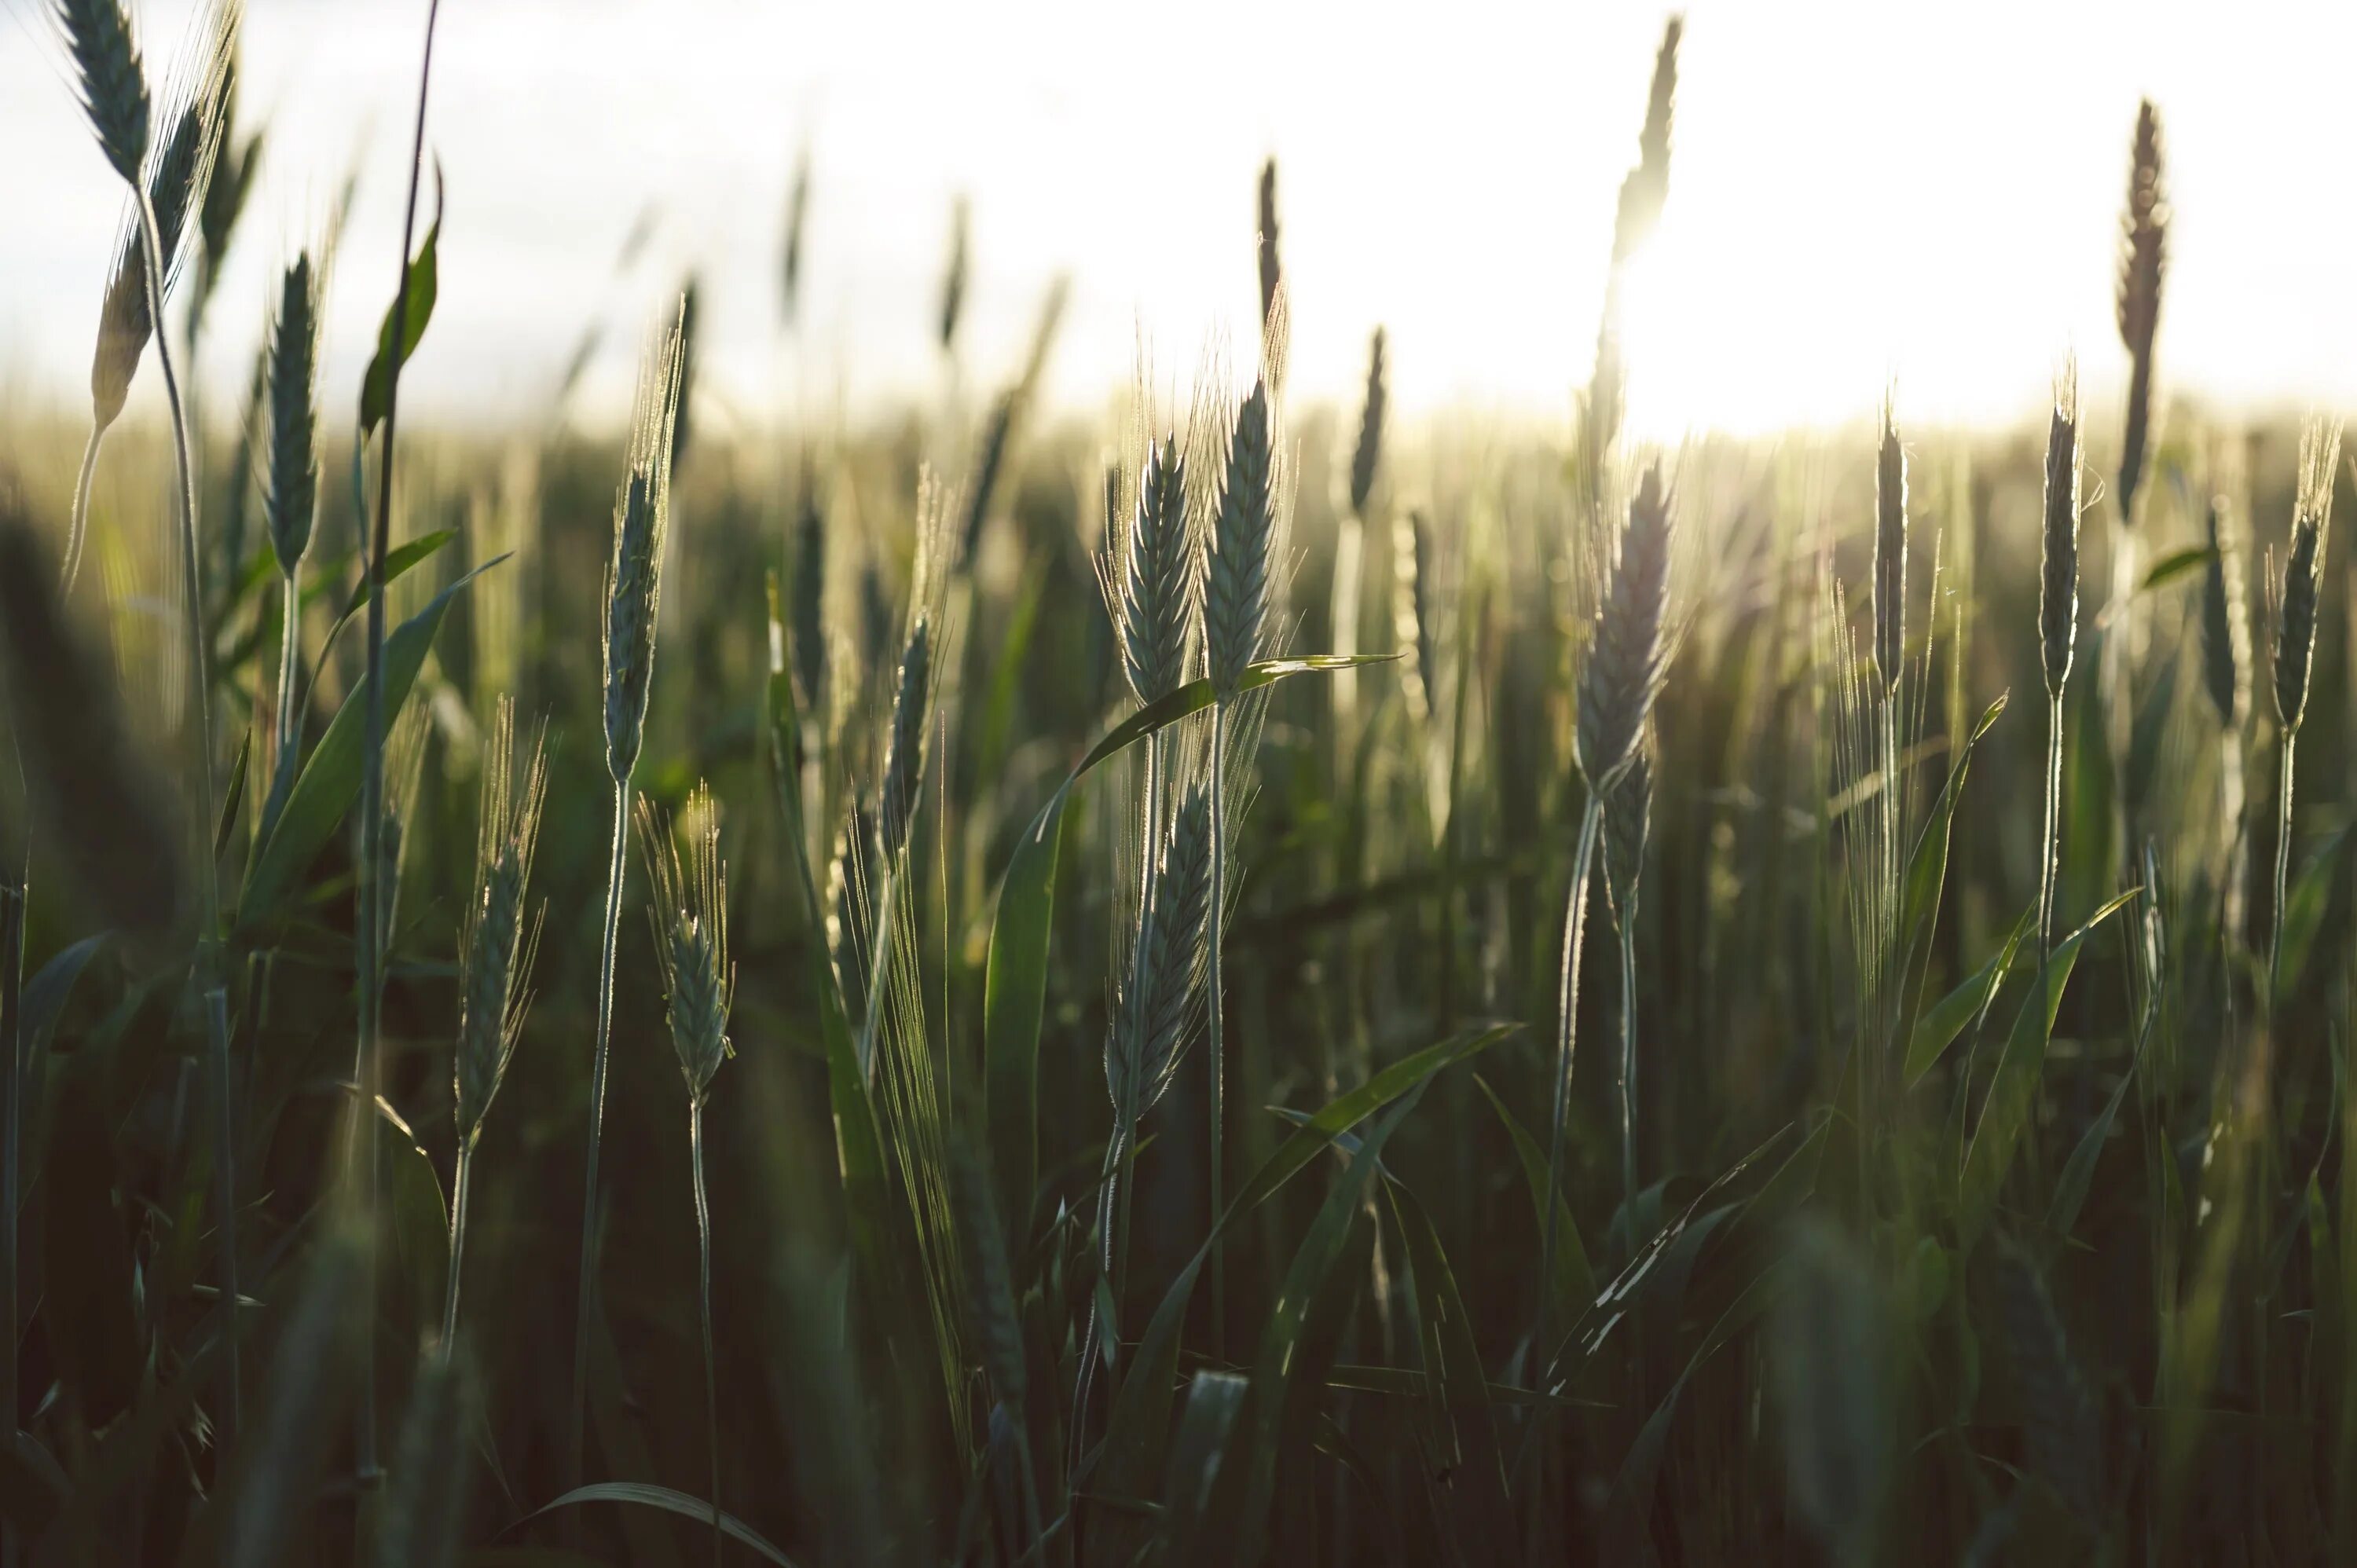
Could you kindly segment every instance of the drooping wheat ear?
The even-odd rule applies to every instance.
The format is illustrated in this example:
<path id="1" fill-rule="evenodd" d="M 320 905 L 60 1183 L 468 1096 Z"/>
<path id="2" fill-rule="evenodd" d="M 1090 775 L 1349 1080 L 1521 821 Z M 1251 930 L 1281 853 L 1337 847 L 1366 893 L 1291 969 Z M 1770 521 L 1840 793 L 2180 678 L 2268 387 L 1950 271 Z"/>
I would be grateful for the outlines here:
<path id="1" fill-rule="evenodd" d="M 1673 508 L 1656 464 L 1647 469 L 1630 505 L 1628 521 L 1618 541 L 1606 594 L 1594 617 L 1590 639 L 1578 681 L 1575 757 L 1591 792 L 1608 792 L 1633 757 L 1664 675 L 1670 646 L 1667 620 L 1673 541 Z"/>
<path id="2" fill-rule="evenodd" d="M 638 805 L 637 822 L 652 884 L 651 917 L 666 1000 L 666 1022 L 692 1100 L 703 1101 L 722 1062 L 734 1053 L 727 1033 L 735 975 L 728 957 L 726 867 L 719 854 L 719 816 L 709 787 L 700 782 L 690 795 L 676 826 L 642 798 Z M 682 860 L 677 832 L 689 838 L 689 854 Z"/>
<path id="3" fill-rule="evenodd" d="M 944 271 L 939 315 L 939 346 L 945 355 L 953 349 L 967 288 L 970 264 L 970 203 L 963 194 L 953 201 L 949 253 Z"/>
<path id="4" fill-rule="evenodd" d="M 2309 692 L 2316 633 L 2322 564 L 2340 441 L 2339 429 L 2315 419 L 2303 430 L 2298 486 L 2291 540 L 2279 596 L 2273 685 L 2277 716 L 2286 734 L 2296 734 L 2302 722 Z"/>
<path id="5" fill-rule="evenodd" d="M 316 388 L 318 334 L 317 275 L 307 251 L 286 268 L 270 335 L 268 376 L 269 456 L 264 483 L 265 515 L 272 542 L 282 574 L 293 578 L 307 550 L 315 518 L 318 466 L 316 438 Z"/>
<path id="6" fill-rule="evenodd" d="M 195 41 L 195 52 L 178 66 L 160 108 L 165 138 L 152 149 L 140 186 L 155 212 L 167 296 L 178 285 L 198 230 L 188 220 L 205 203 L 228 114 L 231 67 L 241 8 L 233 3 L 215 5 Z M 135 213 L 126 220 L 103 301 L 91 374 L 94 421 L 110 427 L 119 416 L 153 327 L 148 303 L 144 244 Z"/>
<path id="7" fill-rule="evenodd" d="M 2148 435 L 2153 353 L 2165 263 L 2166 231 L 2169 215 L 2164 187 L 2162 136 L 2156 106 L 2148 99 L 2140 102 L 2132 145 L 2131 166 L 2124 219 L 2115 301 L 2118 329 L 2132 360 L 2119 480 L 2119 514 L 2124 521 L 2134 522 L 2133 501 L 2143 475 Z"/>
<path id="8" fill-rule="evenodd" d="M 1372 337 L 1361 423 L 1351 471 L 1350 498 L 1351 513 L 1363 520 L 1373 491 L 1381 462 L 1387 399 L 1385 329 L 1378 326 Z"/>
<path id="9" fill-rule="evenodd" d="M 805 230 L 811 187 L 811 150 L 806 141 L 798 154 L 786 209 L 780 274 L 782 318 L 789 329 L 796 323 L 800 299 Z"/>
<path id="10" fill-rule="evenodd" d="M 1150 448 L 1139 480 L 1135 517 L 1120 545 L 1114 596 L 1125 676 L 1139 703 L 1149 703 L 1177 690 L 1185 679 L 1197 582 L 1187 510 L 1184 461 L 1174 434 Z"/>
<path id="11" fill-rule="evenodd" d="M 525 903 L 547 781 L 544 728 L 532 736 L 517 772 L 512 701 L 500 697 L 485 746 L 475 880 L 460 933 L 460 1015 L 454 1077 L 457 1134 L 462 1143 L 472 1143 L 503 1079 L 529 1006 L 528 983 L 541 930 L 541 916 L 526 915 Z"/>
<path id="12" fill-rule="evenodd" d="M 1883 406 L 1877 470 L 1877 521 L 1873 578 L 1876 667 L 1886 691 L 1896 688 L 1901 677 L 1905 649 L 1908 532 L 1906 455 L 1897 432 L 1891 401 L 1887 397 Z"/>
<path id="13" fill-rule="evenodd" d="M 1641 741 L 1624 772 L 1606 792 L 1602 843 L 1607 875 L 1607 894 L 1616 925 L 1625 929 L 1633 926 L 1638 916 L 1642 868 L 1649 843 L 1654 792 L 1650 745 Z"/>
<path id="14" fill-rule="evenodd" d="M 902 660 L 883 765 L 877 815 L 883 860 L 888 868 L 908 840 L 920 786 L 931 683 L 932 651 L 930 622 L 920 615 L 911 625 Z"/>
<path id="15" fill-rule="evenodd" d="M 2031 1472 L 2050 1486 L 2072 1514 L 2084 1523 L 2097 1520 L 2103 1500 L 2103 1446 L 2099 1411 L 2078 1372 L 2047 1286 L 2035 1263 L 2009 1240 L 2000 1251 L 1999 1273 L 2002 1321 L 2024 1411 L 2024 1434 Z"/>
<path id="16" fill-rule="evenodd" d="M 1211 896 L 1210 779 L 1199 777 L 1181 794 L 1147 886 L 1128 978 L 1122 989 L 1106 1054 L 1108 1086 L 1116 1110 L 1129 1127 L 1157 1103 L 1172 1079 L 1199 1020 L 1203 1002 L 1200 982 L 1204 961 L 1203 937 Z"/>
<path id="17" fill-rule="evenodd" d="M 619 491 L 607 583 L 604 652 L 604 719 L 608 772 L 617 785 L 626 785 L 638 760 L 650 691 L 669 510 L 670 467 L 683 368 L 683 300 L 668 328 L 650 349 L 642 367 L 634 411 L 628 474 Z"/>
<path id="18" fill-rule="evenodd" d="M 147 149 L 150 114 L 149 91 L 130 23 L 120 0 L 56 0 L 53 15 L 76 67 L 78 97 L 110 165 L 125 183 L 135 183 Z"/>
<path id="19" fill-rule="evenodd" d="M 1238 408 L 1229 443 L 1206 572 L 1204 613 L 1207 664 L 1217 693 L 1232 696 L 1247 666 L 1261 654 L 1266 634 L 1272 592 L 1272 562 L 1274 532 L 1273 452 L 1269 402 L 1265 381 L 1258 381 Z"/>
<path id="20" fill-rule="evenodd" d="M 2228 516 L 2228 503 L 2224 497 L 2213 497 L 2207 510 L 2207 541 L 2209 547 L 2202 598 L 2202 643 L 2205 686 L 2222 728 L 2238 733 L 2246 709 L 2250 660 L 2250 639 L 2241 552 Z"/>
<path id="21" fill-rule="evenodd" d="M 2078 612 L 2080 489 L 2077 375 L 2075 362 L 2066 365 L 2055 389 L 2045 467 L 2040 606 L 2041 666 L 2050 700 L 2060 702 L 2073 661 Z"/>

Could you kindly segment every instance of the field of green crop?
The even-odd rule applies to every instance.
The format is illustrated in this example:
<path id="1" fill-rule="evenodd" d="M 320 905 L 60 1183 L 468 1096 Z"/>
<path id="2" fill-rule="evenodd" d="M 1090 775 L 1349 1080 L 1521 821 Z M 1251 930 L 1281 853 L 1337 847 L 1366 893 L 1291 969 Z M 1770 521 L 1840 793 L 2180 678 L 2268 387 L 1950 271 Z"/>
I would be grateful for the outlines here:
<path id="1" fill-rule="evenodd" d="M 166 62 L 111 0 L 50 0 L 59 61 L 94 132 L 89 175 L 135 193 L 95 342 L 92 409 L 14 411 L 0 478 L 0 1265 L 14 1354 L 1 1359 L 0 1563 L 494 1565 L 727 1563 L 2330 1563 L 2357 1554 L 2357 889 L 2347 490 L 2335 423 L 2237 428 L 2155 385 L 2169 218 L 2158 114 L 2132 116 L 2117 291 L 2125 403 L 2082 399 L 2066 364 L 2044 428 L 2001 434 L 1912 428 L 1903 385 L 1854 434 L 1652 450 L 1623 435 L 1619 288 L 1671 192 L 1678 23 L 1669 24 L 1620 201 L 1596 355 L 1564 427 L 1396 419 L 1380 330 L 1354 406 L 1291 403 L 1277 165 L 1259 175 L 1261 337 L 1215 374 L 1093 423 L 1039 396 L 1060 295 L 1019 377 L 866 425 L 706 434 L 694 288 L 651 324 L 625 439 L 407 430 L 401 367 L 433 355 L 439 208 L 419 159 L 402 278 L 357 410 L 317 394 L 323 291 L 376 287 L 398 260 L 290 245 L 266 323 L 209 298 L 255 164 L 235 91 L 236 4 Z M 255 342 L 251 387 L 188 383 L 199 329 Z M 116 421 L 137 376 L 161 378 L 168 422 Z M 937 306 L 945 355 L 959 338 L 963 245 Z"/>

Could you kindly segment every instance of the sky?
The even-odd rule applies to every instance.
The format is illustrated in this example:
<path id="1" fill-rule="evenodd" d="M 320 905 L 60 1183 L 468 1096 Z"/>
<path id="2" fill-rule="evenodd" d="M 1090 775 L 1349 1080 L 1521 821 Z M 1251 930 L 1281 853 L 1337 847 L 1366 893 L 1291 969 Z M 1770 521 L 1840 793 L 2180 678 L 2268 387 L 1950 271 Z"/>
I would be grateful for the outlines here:
<path id="1" fill-rule="evenodd" d="M 852 5 L 717 0 L 445 0 L 426 139 L 447 180 L 439 306 L 403 392 L 405 413 L 447 424 L 546 422 L 566 364 L 592 323 L 605 333 L 575 412 L 589 424 L 619 416 L 639 341 L 681 277 L 704 278 L 705 402 L 747 430 L 795 407 L 874 411 L 947 384 L 932 330 L 953 202 L 971 203 L 974 274 L 957 375 L 978 390 L 1014 373 L 1050 278 L 1069 273 L 1074 291 L 1047 388 L 1065 406 L 1093 409 L 1132 382 L 1143 344 L 1160 384 L 1178 384 L 1211 353 L 1248 367 L 1254 332 L 1254 188 L 1262 158 L 1277 156 L 1297 395 L 1353 400 L 1372 328 L 1388 329 L 1394 407 L 1563 419 L 1590 368 L 1617 185 L 1631 163 L 1663 11 L 1631 4 L 1392 3 L 864 0 Z M 1889 383 L 1913 421 L 2001 421 L 2034 413 L 2066 354 L 2080 357 L 2090 399 L 2116 398 L 2124 375 L 2110 300 L 2129 135 L 2140 95 L 2161 107 L 2173 216 L 2158 355 L 2161 388 L 2255 413 L 2357 403 L 2357 205 L 2345 192 L 2344 90 L 2357 60 L 2357 6 L 2345 0 L 2242 0 L 2242 4 L 1699 0 L 1686 7 L 1668 205 L 1632 289 L 1631 423 L 1641 435 L 1840 424 L 1868 416 Z M 356 160 L 359 199 L 332 287 L 323 397 L 351 400 L 392 285 L 425 0 L 247 0 L 242 115 L 270 125 L 263 175 L 215 304 L 201 368 L 208 387 L 242 387 L 277 266 L 317 230 Z M 1 0 L 0 233 L 0 401 L 79 403 L 122 200 L 77 111 L 44 0 Z M 802 147 L 813 170 L 802 317 L 784 330 L 778 284 L 785 194 Z M 135 0 L 146 55 L 166 61 L 186 33 L 189 0 Z"/>

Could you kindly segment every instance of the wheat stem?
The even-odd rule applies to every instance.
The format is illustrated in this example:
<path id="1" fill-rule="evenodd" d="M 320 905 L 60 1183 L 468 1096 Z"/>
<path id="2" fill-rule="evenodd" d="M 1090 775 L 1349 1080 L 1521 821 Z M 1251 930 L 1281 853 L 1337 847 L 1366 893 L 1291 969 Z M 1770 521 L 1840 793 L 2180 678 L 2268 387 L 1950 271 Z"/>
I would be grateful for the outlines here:
<path id="1" fill-rule="evenodd" d="M 2050 695 L 2048 705 L 2047 746 L 2043 796 L 2043 822 L 2040 840 L 2040 883 L 2038 923 L 2041 965 L 2050 953 L 2059 856 L 2059 816 L 2061 800 L 2063 736 L 2063 707 L 2061 694 Z"/>
<path id="2" fill-rule="evenodd" d="M 2282 981 L 2282 948 L 2293 832 L 2296 729 L 2287 728 L 2281 738 L 2277 798 L 2277 829 L 2274 867 L 2272 918 L 2267 975 L 2266 1022 L 2272 1032 Z"/>
<path id="3" fill-rule="evenodd" d="M 1223 1133 L 1224 1075 L 1222 950 L 1226 888 L 1225 748 L 1228 705 L 1223 700 L 1214 704 L 1211 730 L 1211 898 L 1207 911 L 1207 1032 L 1210 1133 L 1208 1176 L 1209 1209 L 1213 1228 L 1211 1260 L 1212 1355 L 1216 1360 L 1224 1361 L 1224 1237 L 1217 1220 L 1223 1210 Z"/>
<path id="4" fill-rule="evenodd" d="M 5 1071 L 5 1083 L 0 1083 L 0 1296 L 5 1296 L 6 1341 L 0 1361 L 0 1413 L 12 1422 L 17 1420 L 19 1391 L 16 1349 L 19 1322 L 18 1228 L 23 1076 L 20 1028 L 27 889 L 13 871 L 0 875 L 0 1071 Z M 5 1544 L 12 1557 L 17 1543 L 15 1525 L 9 1524 Z"/>
<path id="5" fill-rule="evenodd" d="M 291 571 L 284 574 L 279 685 L 276 713 L 276 768 L 283 770 L 289 766 L 285 760 L 299 749 L 296 694 L 298 679 L 300 605 L 298 575 Z"/>
<path id="6" fill-rule="evenodd" d="M 1568 891 L 1558 993 L 1557 1047 L 1546 1179 L 1546 1208 L 1543 1220 L 1537 1307 L 1530 1350 L 1534 1380 L 1544 1376 L 1556 1234 L 1569 1091 L 1575 1057 L 1579 972 L 1591 867 L 1603 815 L 1604 791 L 1592 786 L 1583 812 Z"/>
<path id="7" fill-rule="evenodd" d="M 366 1215 L 371 1243 L 365 1251 L 362 1343 L 373 1347 L 379 1126 L 374 1108 L 382 1000 L 383 931 L 380 931 L 382 903 L 375 883 L 382 862 L 385 729 L 387 723 L 383 671 L 386 631 L 384 589 L 395 471 L 398 386 L 405 349 L 405 334 L 397 330 L 386 339 L 386 394 L 379 466 L 377 506 L 370 543 L 364 742 L 361 800 L 363 852 L 359 875 L 361 997 L 357 1073 L 366 1176 Z M 439 0 L 428 0 L 393 316 L 394 322 L 407 322 L 415 220 L 423 173 L 425 126 Z M 373 1486 L 377 1478 L 375 1357 L 362 1356 L 364 1370 L 356 1436 L 356 1466 L 361 1486 Z M 159 355 L 162 349 L 161 310 L 157 311 Z M 159 276 L 159 267 L 151 261 L 150 280 Z"/>
<path id="8" fill-rule="evenodd" d="M 613 1000 L 614 972 L 627 852 L 627 833 L 631 791 L 627 781 L 614 782 L 614 808 L 599 964 L 596 1039 L 592 1063 L 590 1117 L 583 1197 L 583 1222 L 579 1260 L 570 1462 L 572 1481 L 576 1487 L 582 1479 L 585 1455 L 587 1382 L 592 1310 L 596 1283 L 596 1253 L 600 1142 Z"/>
<path id="9" fill-rule="evenodd" d="M 106 426 L 95 421 L 86 445 L 72 499 L 69 539 L 61 576 L 62 586 L 70 593 L 74 585 L 85 542 L 95 467 Z"/>
<path id="10" fill-rule="evenodd" d="M 1621 993 L 1620 1090 L 1623 1144 L 1623 1176 L 1624 1200 L 1632 1204 L 1638 1190 L 1637 1120 L 1637 1027 L 1636 948 L 1634 921 L 1623 921 L 1619 933 L 1620 974 Z"/>
<path id="11" fill-rule="evenodd" d="M 236 1317 L 239 1296 L 235 1230 L 234 1108 L 224 993 L 220 990 L 219 897 L 211 836 L 215 814 L 210 751 L 208 654 L 200 582 L 194 478 L 184 406 L 167 333 L 157 330 L 155 343 L 170 419 L 179 488 L 180 539 L 189 648 L 190 709 L 186 721 L 190 728 L 193 777 L 199 789 L 193 832 L 200 897 L 197 978 L 207 998 L 207 1027 L 220 1103 L 215 1161 L 219 1236 L 219 1284 L 222 1298 L 228 1385 L 221 1437 L 226 1443 L 239 1423 L 241 1375 Z M 132 185 L 145 252 L 149 311 L 155 323 L 164 322 L 163 256 L 158 219 L 143 186 Z"/>
<path id="12" fill-rule="evenodd" d="M 690 1138 L 694 1196 L 700 1247 L 700 1295 L 702 1340 L 707 1414 L 707 1438 L 710 1465 L 710 1507 L 713 1530 L 713 1562 L 717 1568 L 722 1560 L 725 1539 L 721 1526 L 720 1470 L 716 1406 L 716 1383 L 712 1305 L 712 1247 L 710 1217 L 705 1171 L 703 1118 L 705 1096 L 700 1093 L 690 1096 Z"/>
<path id="13" fill-rule="evenodd" d="M 447 1359 L 453 1352 L 460 1296 L 462 1265 L 475 1141 L 468 1137 L 460 1141 L 457 1153 L 451 1202 L 447 1291 L 440 1342 L 441 1354 Z"/>

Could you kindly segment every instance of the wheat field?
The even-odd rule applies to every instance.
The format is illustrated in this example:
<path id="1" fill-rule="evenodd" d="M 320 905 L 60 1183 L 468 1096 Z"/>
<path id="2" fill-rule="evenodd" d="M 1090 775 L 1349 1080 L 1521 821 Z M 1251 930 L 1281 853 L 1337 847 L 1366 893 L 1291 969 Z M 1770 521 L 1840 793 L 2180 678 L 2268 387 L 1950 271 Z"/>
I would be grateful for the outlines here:
<path id="1" fill-rule="evenodd" d="M 2333 1563 L 2357 1555 L 2357 843 L 2352 832 L 2351 485 L 2335 415 L 2239 419 L 2170 386 L 2167 105 L 2125 105 L 2115 338 L 2058 346 L 2042 417 L 2018 429 L 1916 423 L 1905 381 L 1863 387 L 1848 429 L 1663 443 L 1630 422 L 1624 305 L 1676 180 L 1680 18 L 1660 34 L 1568 419 L 1405 416 L 1389 338 L 1372 323 L 1350 399 L 1295 398 L 1281 163 L 1238 169 L 1233 265 L 1258 277 L 1258 328 L 1079 410 L 1047 394 L 1067 285 L 1047 281 L 1016 365 L 868 419 L 813 413 L 761 428 L 709 386 L 710 304 L 693 277 L 640 322 L 630 417 L 617 435 L 558 417 L 602 323 L 548 409 L 507 429 L 405 422 L 404 367 L 431 362 L 442 262 L 431 0 L 406 82 L 401 255 L 343 247 L 344 198 L 284 242 L 261 319 L 212 284 L 274 221 L 247 210 L 268 120 L 237 91 L 243 8 L 211 0 L 177 47 L 113 0 L 40 0 L 38 36 L 124 209 L 93 338 L 90 398 L 0 409 L 0 1262 L 10 1320 L 0 1563 L 466 1565 L 739 1563 Z M 322 320 L 350 290 L 383 323 L 357 403 L 322 395 Z M 973 305 L 964 208 L 925 323 L 953 368 Z M 790 306 L 803 280 L 806 163 L 777 262 Z M 203 337 L 244 344 L 250 376 L 203 377 Z"/>

